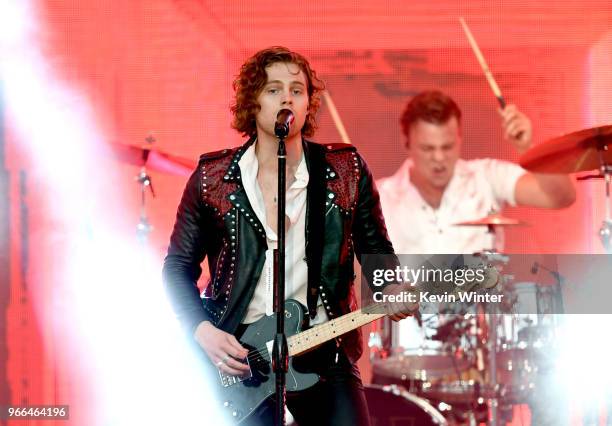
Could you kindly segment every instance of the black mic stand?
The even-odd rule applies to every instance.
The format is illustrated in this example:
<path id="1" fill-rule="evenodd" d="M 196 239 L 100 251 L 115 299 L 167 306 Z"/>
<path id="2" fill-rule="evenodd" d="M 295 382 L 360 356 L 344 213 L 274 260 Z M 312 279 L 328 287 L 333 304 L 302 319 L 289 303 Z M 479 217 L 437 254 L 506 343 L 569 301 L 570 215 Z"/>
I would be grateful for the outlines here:
<path id="1" fill-rule="evenodd" d="M 286 151 L 285 140 L 289 129 L 287 125 L 282 128 L 275 128 L 275 133 L 279 140 L 277 156 L 278 160 L 278 186 L 277 205 L 278 209 L 277 228 L 278 242 L 277 247 L 274 251 L 274 270 L 273 281 L 274 285 L 273 302 L 277 323 L 277 330 L 274 340 L 272 354 L 272 365 L 276 382 L 276 409 L 275 424 L 279 426 L 285 426 L 285 403 L 286 374 L 288 367 L 288 352 L 287 341 L 284 328 L 285 272 L 285 232 L 286 188 Z"/>

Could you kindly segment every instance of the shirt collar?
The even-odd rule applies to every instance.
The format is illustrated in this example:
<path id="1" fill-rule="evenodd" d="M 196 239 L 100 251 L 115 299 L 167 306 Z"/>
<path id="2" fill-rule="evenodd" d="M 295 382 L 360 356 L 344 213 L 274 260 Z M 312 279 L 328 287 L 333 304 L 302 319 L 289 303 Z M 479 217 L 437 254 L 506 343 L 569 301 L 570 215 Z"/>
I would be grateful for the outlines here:
<path id="1" fill-rule="evenodd" d="M 243 182 L 246 180 L 252 182 L 256 180 L 259 166 L 255 151 L 255 148 L 257 141 L 255 143 L 251 144 L 244 153 L 238 163 L 243 177 L 244 177 Z M 295 174 L 295 179 L 289 189 L 298 189 L 305 188 L 309 181 L 309 174 L 304 152 L 302 149 L 302 155 Z"/>
<path id="2" fill-rule="evenodd" d="M 238 163 L 241 172 L 243 185 L 248 198 L 253 210 L 265 227 L 268 238 L 276 240 L 277 236 L 268 226 L 267 224 L 262 195 L 257 182 L 257 175 L 259 166 L 255 151 L 256 141 L 248 147 L 240 159 Z M 309 180 L 309 174 L 304 151 L 295 173 L 295 180 L 287 190 L 286 199 L 286 213 L 292 223 L 296 223 L 306 204 L 306 190 Z"/>
<path id="3" fill-rule="evenodd" d="M 428 206 L 417 189 L 412 183 L 410 179 L 410 172 L 414 164 L 412 158 L 407 158 L 393 176 L 394 186 L 396 189 L 396 195 L 398 200 L 419 200 L 423 205 Z M 470 173 L 466 161 L 460 158 L 457 161 L 451 178 L 445 189 L 440 207 L 448 202 L 448 197 L 455 192 L 454 187 L 460 184 Z"/>

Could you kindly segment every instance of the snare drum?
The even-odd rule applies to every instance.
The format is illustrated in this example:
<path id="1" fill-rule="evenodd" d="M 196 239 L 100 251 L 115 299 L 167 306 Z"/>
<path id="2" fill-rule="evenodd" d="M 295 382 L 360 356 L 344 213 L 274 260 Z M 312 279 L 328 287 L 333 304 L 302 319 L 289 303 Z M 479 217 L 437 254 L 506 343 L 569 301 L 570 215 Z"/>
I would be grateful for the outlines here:
<path id="1" fill-rule="evenodd" d="M 384 359 L 373 360 L 373 371 L 376 375 L 389 378 L 399 379 L 403 381 L 409 381 L 413 380 L 424 382 L 440 379 L 450 376 L 459 376 L 470 367 L 470 363 L 466 359 L 458 358 L 455 354 L 433 349 L 425 350 L 417 349 L 403 351 Z"/>
<path id="2" fill-rule="evenodd" d="M 395 386 L 381 386 L 371 385 L 364 388 L 372 425 L 381 426 L 415 425 L 424 426 L 447 426 L 448 424 L 444 416 L 429 403 L 425 400 L 405 391 L 401 387 Z"/>

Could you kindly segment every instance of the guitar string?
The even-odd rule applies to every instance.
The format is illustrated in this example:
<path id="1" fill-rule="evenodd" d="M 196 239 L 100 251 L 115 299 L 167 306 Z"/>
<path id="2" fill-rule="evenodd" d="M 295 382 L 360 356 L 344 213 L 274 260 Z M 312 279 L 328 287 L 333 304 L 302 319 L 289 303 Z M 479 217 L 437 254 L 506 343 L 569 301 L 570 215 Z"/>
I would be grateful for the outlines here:
<path id="1" fill-rule="evenodd" d="M 335 326 L 345 324 L 349 319 L 354 317 L 356 313 L 367 314 L 381 314 L 386 313 L 386 304 L 374 304 L 366 306 L 358 311 L 354 311 L 342 317 L 336 319 L 334 323 Z M 262 354 L 267 354 L 267 346 L 250 350 L 247 356 L 249 362 L 258 360 L 256 358 L 264 359 Z M 316 327 L 303 331 L 304 334 L 311 334 L 315 333 Z M 376 312 L 378 307 L 382 307 L 384 311 L 380 312 Z M 333 336 L 329 334 L 329 331 L 324 333 L 329 337 L 333 338 Z M 319 334 L 323 334 L 323 332 L 319 330 Z M 297 335 L 290 336 L 290 338 L 296 336 Z"/>
<path id="2" fill-rule="evenodd" d="M 249 351 L 247 358 L 250 362 L 255 362 L 259 360 L 263 360 L 267 362 L 271 361 L 268 357 L 267 347 L 263 348 L 260 348 Z M 336 320 L 334 325 L 339 328 L 349 322 L 354 322 L 354 317 L 357 316 L 357 312 L 364 314 L 376 314 L 373 312 L 369 312 L 363 310 L 359 311 L 353 312 L 353 315 L 347 315 Z M 324 337 L 329 338 L 325 340 L 330 340 L 335 337 L 332 335 L 337 333 L 334 332 L 330 333 L 330 331 L 322 332 L 324 331 L 320 331 L 314 335 L 318 336 L 320 334 Z M 305 334 L 311 334 L 315 332 L 315 328 L 304 331 Z M 358 326 L 360 326 L 368 322 L 367 320 L 362 324 Z M 337 334 L 339 335 L 344 334 L 344 332 Z M 301 344 L 297 344 L 296 346 L 301 346 Z M 265 353 L 266 357 L 263 357 Z"/>
<path id="3" fill-rule="evenodd" d="M 253 349 L 248 353 L 253 353 L 254 356 L 248 356 L 249 360 L 253 359 L 263 353 L 267 353 L 267 347 L 263 347 L 261 348 Z M 349 314 L 344 318 L 342 317 L 337 319 L 334 323 L 335 326 L 343 325 L 355 316 Z M 333 338 L 332 334 L 336 334 L 328 331 L 324 332 L 320 331 L 315 334 L 318 338 L 318 334 L 328 337 Z M 359 312 L 363 314 L 375 314 L 375 312 L 368 312 L 365 308 L 360 311 L 355 311 L 351 313 Z M 315 333 L 315 328 L 303 331 L 303 334 L 311 334 Z M 295 336 L 290 336 L 290 339 Z"/>

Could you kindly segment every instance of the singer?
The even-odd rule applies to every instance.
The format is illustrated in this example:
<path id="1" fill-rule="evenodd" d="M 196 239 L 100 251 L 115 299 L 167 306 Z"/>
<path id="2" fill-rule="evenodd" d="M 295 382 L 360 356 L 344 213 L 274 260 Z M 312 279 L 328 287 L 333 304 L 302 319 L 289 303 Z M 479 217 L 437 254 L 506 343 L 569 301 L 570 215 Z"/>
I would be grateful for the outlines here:
<path id="1" fill-rule="evenodd" d="M 271 251 L 277 244 L 277 131 L 286 132 L 287 163 L 286 234 L 286 298 L 297 300 L 304 306 L 309 326 L 320 324 L 356 309 L 357 305 L 353 283 L 353 258 L 364 253 L 394 253 L 388 238 L 377 192 L 367 165 L 353 146 L 342 144 L 321 145 L 304 139 L 314 135 L 323 84 L 304 57 L 283 47 L 273 47 L 258 52 L 244 63 L 234 83 L 233 128 L 248 139 L 242 146 L 202 155 L 198 167 L 189 179 L 180 203 L 163 270 L 164 283 L 175 312 L 190 337 L 209 361 L 225 374 L 240 375 L 250 371 L 244 360 L 248 352 L 239 342 L 242 333 L 251 324 L 272 312 L 271 276 L 272 272 Z M 369 418 L 357 361 L 362 352 L 362 337 L 358 329 L 321 345 L 317 349 L 294 359 L 294 365 L 303 371 L 314 372 L 320 376 L 319 382 L 306 390 L 287 394 L 287 406 L 299 425 L 369 425 Z M 245 420 L 248 425 L 272 425 L 274 421 L 274 400 L 270 398 Z M 211 277 L 201 296 L 196 285 L 204 258 L 208 259 Z M 391 317 L 396 320 L 407 317 L 408 311 L 395 306 L 389 308 Z M 401 286 L 391 284 L 395 293 Z"/>

